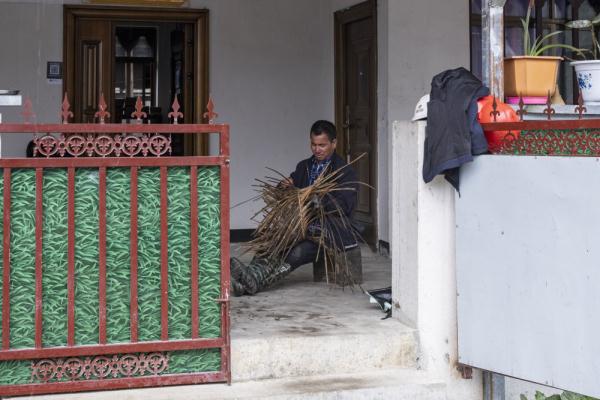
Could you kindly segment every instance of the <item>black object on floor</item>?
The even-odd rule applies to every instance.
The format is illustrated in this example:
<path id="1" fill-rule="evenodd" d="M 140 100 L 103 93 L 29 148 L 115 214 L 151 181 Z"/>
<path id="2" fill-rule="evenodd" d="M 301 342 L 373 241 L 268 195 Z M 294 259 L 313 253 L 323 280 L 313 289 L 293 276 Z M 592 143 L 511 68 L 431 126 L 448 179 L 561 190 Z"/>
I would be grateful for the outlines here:
<path id="1" fill-rule="evenodd" d="M 367 291 L 361 287 L 362 291 L 370 297 L 370 302 L 379 306 L 382 312 L 386 313 L 386 316 L 381 319 L 386 319 L 391 317 L 392 309 L 392 289 L 393 288 L 389 287 Z"/>

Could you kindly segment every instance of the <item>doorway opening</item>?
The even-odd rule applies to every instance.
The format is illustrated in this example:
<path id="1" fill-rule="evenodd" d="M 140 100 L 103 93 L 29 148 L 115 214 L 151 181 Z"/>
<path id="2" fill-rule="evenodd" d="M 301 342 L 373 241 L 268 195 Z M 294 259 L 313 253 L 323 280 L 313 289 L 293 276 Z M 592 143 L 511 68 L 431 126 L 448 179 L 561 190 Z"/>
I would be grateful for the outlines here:
<path id="1" fill-rule="evenodd" d="M 167 123 L 173 101 L 176 96 L 184 116 L 179 122 L 186 123 L 203 123 L 203 109 L 208 101 L 208 10 L 186 10 L 109 7 L 64 6 L 64 78 L 63 90 L 69 95 L 72 102 L 75 122 L 93 122 L 100 96 L 104 97 L 110 116 L 106 122 L 119 123 L 129 123 L 138 97 L 142 98 L 143 110 L 146 114 L 144 123 Z M 173 135 L 172 140 L 173 155 L 207 155 L 208 147 L 207 139 L 185 135 Z"/>
<path id="2" fill-rule="evenodd" d="M 354 166 L 357 172 L 359 181 L 368 184 L 359 186 L 358 201 L 354 216 L 365 228 L 362 237 L 372 248 L 376 248 L 377 238 L 377 117 L 377 0 L 369 0 L 349 8 L 335 12 L 334 16 L 335 68 L 335 114 L 336 124 L 339 128 L 338 150 L 350 163 L 358 158 Z"/>

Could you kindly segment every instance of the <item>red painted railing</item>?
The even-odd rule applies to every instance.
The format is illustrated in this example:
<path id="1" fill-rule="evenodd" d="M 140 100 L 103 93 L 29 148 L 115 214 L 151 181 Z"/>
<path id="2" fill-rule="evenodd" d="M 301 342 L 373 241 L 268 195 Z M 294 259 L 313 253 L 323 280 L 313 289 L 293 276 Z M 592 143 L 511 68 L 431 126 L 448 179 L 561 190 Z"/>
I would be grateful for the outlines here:
<path id="1" fill-rule="evenodd" d="M 504 138 L 496 146 L 490 146 L 490 150 L 493 154 L 520 155 L 569 156 L 583 156 L 600 157 L 600 119 L 584 119 L 587 110 L 580 94 L 577 105 L 573 107 L 574 119 L 556 119 L 556 112 L 548 96 L 546 107 L 543 111 L 546 119 L 534 120 L 523 120 L 527 112 L 524 106 L 523 98 L 519 100 L 519 107 L 516 112 L 519 117 L 519 121 L 511 122 L 502 122 L 498 120 L 500 113 L 497 109 L 497 104 L 495 98 L 490 116 L 494 122 L 480 124 L 485 132 L 495 132 Z"/>
<path id="2" fill-rule="evenodd" d="M 139 99 L 136 111 L 132 115 L 139 123 L 129 124 L 108 124 L 103 122 L 107 115 L 101 99 L 97 124 L 67 123 L 72 114 L 65 94 L 62 112 L 63 124 L 40 124 L 27 122 L 32 115 L 30 102 L 25 102 L 25 123 L 16 124 L 8 123 L 0 124 L 0 134 L 32 134 L 35 147 L 33 158 L 0 158 L 4 184 L 3 222 L 2 345 L 0 351 L 0 361 L 31 360 L 31 378 L 27 383 L 0 385 L 0 395 L 19 395 L 226 381 L 230 383 L 229 290 L 229 125 L 212 123 L 215 114 L 211 100 L 206 116 L 209 124 L 176 124 L 181 115 L 176 99 L 170 116 L 175 122 L 171 124 L 142 124 L 143 113 Z M 67 346 L 44 347 L 42 342 L 43 276 L 43 185 L 44 169 L 61 167 L 67 171 L 68 268 L 67 273 Z M 17 168 L 35 169 L 35 337 L 35 345 L 31 348 L 12 348 L 11 343 L 11 171 Z M 78 168 L 98 169 L 98 201 L 99 205 L 98 264 L 99 331 L 97 344 L 77 345 L 75 338 L 75 295 L 76 291 L 75 266 L 75 176 Z M 115 167 L 128 168 L 130 172 L 130 303 L 129 307 L 130 341 L 125 343 L 107 343 L 107 243 L 107 169 Z M 188 167 L 190 176 L 190 220 L 191 338 L 169 340 L 169 284 L 167 218 L 167 172 L 170 167 Z M 139 341 L 138 328 L 138 180 L 138 168 L 155 167 L 160 168 L 160 340 Z M 199 333 L 199 279 L 198 185 L 197 178 L 199 168 L 207 166 L 218 167 L 220 177 L 220 297 L 213 299 L 220 304 L 220 337 L 202 337 Z M 169 374 L 166 368 L 170 352 L 197 349 L 218 349 L 220 353 L 220 367 L 218 371 Z M 219 134 L 220 152 L 213 156 L 170 156 L 170 134 L 201 135 L 213 133 Z"/>

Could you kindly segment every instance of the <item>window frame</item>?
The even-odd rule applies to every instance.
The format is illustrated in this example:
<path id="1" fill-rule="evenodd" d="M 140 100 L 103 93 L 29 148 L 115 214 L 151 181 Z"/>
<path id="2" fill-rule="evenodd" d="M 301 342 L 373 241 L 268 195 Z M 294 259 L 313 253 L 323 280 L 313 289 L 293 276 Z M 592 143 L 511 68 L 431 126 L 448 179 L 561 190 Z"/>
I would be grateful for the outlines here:
<path id="1" fill-rule="evenodd" d="M 567 22 L 567 18 L 556 18 L 554 14 L 555 8 L 555 0 L 535 0 L 535 12 L 532 17 L 533 25 L 532 37 L 537 37 L 539 31 L 543 33 L 546 29 L 551 32 Z M 474 68 L 473 51 L 473 28 L 478 26 L 481 30 L 482 24 L 482 14 L 473 13 L 473 0 L 469 0 L 469 27 L 470 49 L 470 67 L 472 72 Z M 570 12 L 572 20 L 578 19 L 579 15 L 579 10 L 584 0 L 572 0 L 566 11 L 567 16 Z M 504 13 L 504 26 L 512 28 L 521 28 L 521 23 L 520 19 L 525 16 L 511 16 Z M 580 40 L 578 30 L 575 29 L 571 31 L 571 45 L 578 48 Z M 572 99 L 577 99 L 579 93 L 577 85 L 572 85 Z M 543 10 L 546 5 L 548 6 L 548 16 L 543 17 Z M 576 82 L 575 73 L 573 70 L 573 78 L 572 82 Z"/>

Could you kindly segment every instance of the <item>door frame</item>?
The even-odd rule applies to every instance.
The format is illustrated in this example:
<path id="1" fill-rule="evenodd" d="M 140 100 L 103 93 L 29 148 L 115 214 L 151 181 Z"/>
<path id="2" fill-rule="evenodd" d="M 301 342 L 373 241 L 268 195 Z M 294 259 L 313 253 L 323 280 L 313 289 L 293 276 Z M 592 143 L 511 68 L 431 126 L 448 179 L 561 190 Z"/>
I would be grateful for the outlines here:
<path id="1" fill-rule="evenodd" d="M 373 55 L 370 65 L 370 73 L 373 78 L 369 89 L 371 101 L 371 112 L 369 124 L 372 129 L 371 138 L 371 143 L 373 150 L 370 169 L 370 180 L 373 185 L 377 185 L 378 173 L 378 129 L 377 125 L 378 105 L 378 98 L 377 94 L 378 80 L 377 13 L 377 0 L 369 0 L 345 9 L 339 10 L 334 13 L 334 76 L 335 87 L 334 91 L 335 113 L 335 123 L 338 128 L 337 153 L 345 159 L 348 149 L 348 139 L 346 135 L 345 113 L 344 109 L 346 96 L 345 85 L 345 57 L 344 28 L 346 24 L 370 17 L 373 22 L 373 37 L 372 41 Z M 366 232 L 364 239 L 373 247 L 377 245 L 378 233 L 378 206 L 376 189 L 370 189 L 370 200 L 373 207 L 373 232 Z"/>
<path id="2" fill-rule="evenodd" d="M 184 92 L 183 104 L 192 105 L 193 112 L 184 116 L 184 123 L 209 123 L 203 114 L 209 98 L 209 27 L 208 23 L 209 11 L 205 9 L 180 9 L 153 7 L 92 6 L 86 5 L 63 5 L 63 64 L 64 68 L 63 93 L 69 93 L 72 97 L 75 92 L 75 67 L 76 45 L 76 19 L 83 18 L 116 21 L 139 22 L 172 22 L 194 24 L 194 43 L 193 60 L 195 67 L 193 73 L 193 93 Z M 194 142 L 189 144 L 194 155 L 201 155 L 208 154 L 208 140 L 207 135 L 195 135 Z M 110 102 L 109 111 L 114 116 L 114 102 Z M 190 110 L 190 106 L 185 109 Z"/>

